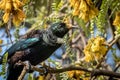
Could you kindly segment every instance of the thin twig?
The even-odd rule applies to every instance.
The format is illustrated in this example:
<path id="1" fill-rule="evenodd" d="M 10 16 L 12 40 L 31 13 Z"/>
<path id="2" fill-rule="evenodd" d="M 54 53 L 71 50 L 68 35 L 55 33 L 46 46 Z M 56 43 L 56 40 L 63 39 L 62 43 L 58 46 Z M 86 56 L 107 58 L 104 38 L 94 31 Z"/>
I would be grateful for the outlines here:
<path id="1" fill-rule="evenodd" d="M 77 37 L 72 40 L 72 43 L 76 43 L 81 37 L 80 33 Z"/>
<path id="2" fill-rule="evenodd" d="M 120 61 L 116 66 L 114 70 L 114 72 L 116 72 L 120 66 Z M 113 77 L 110 76 L 108 80 L 113 80 Z"/>
<path id="3" fill-rule="evenodd" d="M 119 40 L 120 36 L 120 35 L 117 35 L 113 41 L 112 39 L 112 41 L 108 46 L 108 48 L 106 52 L 103 56 L 96 68 L 97 70 L 101 65 L 101 64 L 105 59 L 105 55 L 106 57 L 107 53 L 112 46 Z"/>

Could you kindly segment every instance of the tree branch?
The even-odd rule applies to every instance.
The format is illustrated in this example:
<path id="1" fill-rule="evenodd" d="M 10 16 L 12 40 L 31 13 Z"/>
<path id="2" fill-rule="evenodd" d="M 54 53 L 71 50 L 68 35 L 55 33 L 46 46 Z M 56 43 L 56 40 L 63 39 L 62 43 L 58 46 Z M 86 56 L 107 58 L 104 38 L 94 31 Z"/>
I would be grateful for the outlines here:
<path id="1" fill-rule="evenodd" d="M 91 73 L 92 78 L 94 76 L 104 75 L 105 76 L 111 76 L 116 78 L 120 78 L 120 73 L 116 73 L 112 71 L 105 70 L 93 69 L 95 70 L 90 70 L 86 68 L 80 67 L 82 66 L 76 67 L 73 65 L 70 66 L 65 68 L 57 69 L 51 69 L 53 68 L 47 69 L 48 74 L 49 73 L 60 73 L 68 71 L 77 70 L 84 71 L 90 73 Z M 19 62 L 19 65 L 24 65 L 24 68 L 21 74 L 22 75 L 20 75 L 18 80 L 22 80 L 25 75 L 26 71 L 25 72 L 26 68 L 25 67 L 27 66 L 26 63 L 22 62 Z M 31 70 L 37 71 L 41 73 L 44 73 L 44 70 L 40 68 L 39 68 L 36 66 L 31 65 Z"/>
<path id="2" fill-rule="evenodd" d="M 26 67 L 24 67 L 22 71 L 20 77 L 19 75 L 18 80 L 23 80 L 24 77 L 27 72 Z"/>

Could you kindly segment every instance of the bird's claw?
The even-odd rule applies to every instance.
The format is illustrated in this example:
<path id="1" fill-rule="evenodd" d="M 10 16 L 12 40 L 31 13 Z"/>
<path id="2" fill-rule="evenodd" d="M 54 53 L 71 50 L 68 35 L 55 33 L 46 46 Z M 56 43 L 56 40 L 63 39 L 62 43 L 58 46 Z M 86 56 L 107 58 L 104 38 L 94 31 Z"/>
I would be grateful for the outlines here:
<path id="1" fill-rule="evenodd" d="M 57 38 L 57 42 L 55 43 L 63 44 L 65 42 L 63 38 Z"/>
<path id="2" fill-rule="evenodd" d="M 26 66 L 26 71 L 29 72 L 31 71 L 31 63 L 28 61 L 24 61 L 25 65 L 26 64 L 25 68 Z"/>
<path id="3" fill-rule="evenodd" d="M 43 73 L 38 73 L 41 75 L 46 75 L 47 73 L 47 69 L 46 68 L 41 66 L 41 67 L 38 68 L 45 70 L 44 71 Z"/>
<path id="4" fill-rule="evenodd" d="M 24 67 L 25 67 L 27 72 L 30 72 L 31 70 L 31 65 L 29 61 L 24 61 L 23 63 L 20 59 L 15 65 L 16 66 L 24 65 Z"/>

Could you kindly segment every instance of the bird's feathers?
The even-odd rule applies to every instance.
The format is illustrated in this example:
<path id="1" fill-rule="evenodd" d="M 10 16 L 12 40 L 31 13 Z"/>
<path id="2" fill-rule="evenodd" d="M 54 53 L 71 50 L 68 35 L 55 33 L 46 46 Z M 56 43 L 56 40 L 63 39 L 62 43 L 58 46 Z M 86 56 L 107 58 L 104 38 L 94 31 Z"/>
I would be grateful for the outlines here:
<path id="1" fill-rule="evenodd" d="M 30 38 L 28 39 L 23 39 L 17 42 L 9 48 L 6 52 L 8 52 L 8 58 L 12 56 L 12 54 L 13 56 L 16 51 L 24 50 L 34 45 L 41 40 L 38 39 L 40 38 Z"/>
<path id="2" fill-rule="evenodd" d="M 54 24 L 48 29 L 43 31 L 39 30 L 35 30 L 34 32 L 29 34 L 26 37 L 26 35 L 19 41 L 18 41 L 8 49 L 5 53 L 8 52 L 8 62 L 10 66 L 9 67 L 9 71 L 10 75 L 9 73 L 7 80 L 17 80 L 13 78 L 15 77 L 13 76 L 16 76 L 16 78 L 19 76 L 22 70 L 22 67 L 20 71 L 19 67 L 15 67 L 15 65 L 14 65 L 17 61 L 21 60 L 22 61 L 29 61 L 32 65 L 36 65 L 48 58 L 51 54 L 61 46 L 61 43 L 56 43 L 58 39 L 59 38 L 63 38 L 64 36 L 69 30 L 65 24 L 66 23 L 64 23 L 59 22 Z"/>

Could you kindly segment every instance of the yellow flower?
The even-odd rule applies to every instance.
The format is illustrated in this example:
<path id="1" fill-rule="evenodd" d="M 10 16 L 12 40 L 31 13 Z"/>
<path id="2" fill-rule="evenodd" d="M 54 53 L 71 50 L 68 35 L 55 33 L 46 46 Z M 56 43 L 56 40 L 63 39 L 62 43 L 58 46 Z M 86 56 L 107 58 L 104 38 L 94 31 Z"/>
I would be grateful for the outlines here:
<path id="1" fill-rule="evenodd" d="M 80 1 L 76 1 L 76 3 L 74 5 L 73 15 L 75 16 L 79 15 L 79 11 L 80 13 L 79 9 Z"/>
<path id="2" fill-rule="evenodd" d="M 4 43 L 2 42 L 4 41 L 0 39 L 0 44 Z"/>
<path id="3" fill-rule="evenodd" d="M 83 19 L 86 23 L 89 19 L 89 14 L 86 12 L 81 12 L 79 16 L 79 18 Z"/>
<path id="4" fill-rule="evenodd" d="M 19 9 L 14 11 L 13 12 L 13 23 L 17 26 L 21 23 L 26 16 L 25 15 L 23 11 Z"/>
<path id="5" fill-rule="evenodd" d="M 4 12 L 3 19 L 4 23 L 7 23 L 8 22 L 11 15 L 12 15 L 13 21 L 13 23 L 17 26 L 24 20 L 25 16 L 24 12 L 21 10 L 21 9 L 26 1 L 27 0 L 22 0 L 22 2 L 19 0 L 1 0 L 0 3 L 0 9 L 3 9 L 5 13 Z M 24 2 L 24 3 L 23 4 L 23 2 Z"/>
<path id="6" fill-rule="evenodd" d="M 8 12 L 10 13 L 12 10 L 12 1 L 11 0 L 7 0 L 6 4 L 5 5 L 5 12 L 9 13 Z"/>
<path id="7" fill-rule="evenodd" d="M 88 62 L 92 61 L 94 58 L 92 53 L 91 52 L 87 52 L 86 50 L 85 55 L 85 61 Z"/>
<path id="8" fill-rule="evenodd" d="M 83 12 L 87 12 L 89 9 L 88 5 L 87 5 L 85 0 L 81 0 L 80 7 L 79 5 L 79 10 L 81 10 Z"/>
<path id="9" fill-rule="evenodd" d="M 73 16 L 80 16 L 78 17 L 82 19 L 86 22 L 98 15 L 98 9 L 94 7 L 96 6 L 93 5 L 93 2 L 90 0 L 70 0 L 70 4 L 73 8 Z"/>
<path id="10" fill-rule="evenodd" d="M 80 76 L 84 75 L 86 73 L 84 71 L 74 70 L 70 71 L 67 71 L 68 77 L 71 78 L 76 78 L 74 79 L 80 80 Z"/>
<path id="11" fill-rule="evenodd" d="M 79 9 L 80 1 L 77 0 L 74 5 L 74 9 L 77 9 L 75 10 Z"/>
<path id="12" fill-rule="evenodd" d="M 3 19 L 4 23 L 7 23 L 9 19 L 10 15 L 11 14 L 6 12 L 3 16 Z"/>
<path id="13" fill-rule="evenodd" d="M 116 12 L 115 20 L 113 21 L 113 25 L 116 26 L 120 26 L 120 11 Z"/>
<path id="14" fill-rule="evenodd" d="M 90 80 L 90 78 L 88 77 L 84 78 L 82 79 L 84 80 Z"/>
<path id="15" fill-rule="evenodd" d="M 89 18 L 91 19 L 98 15 L 98 11 L 99 12 L 97 8 L 94 7 L 90 9 L 89 12 Z"/>
<path id="16" fill-rule="evenodd" d="M 16 10 L 20 8 L 24 5 L 21 1 L 17 0 L 13 0 L 13 4 L 14 10 Z"/>
<path id="17" fill-rule="evenodd" d="M 4 43 L 2 42 L 4 41 L 0 39 L 0 44 Z M 2 49 L 0 46 L 0 51 L 1 53 Z"/>
<path id="18" fill-rule="evenodd" d="M 101 59 L 104 54 L 106 53 L 107 49 L 105 45 L 103 45 L 105 41 L 105 39 L 99 36 L 95 37 L 97 38 L 93 38 L 89 39 L 87 46 L 84 48 L 84 51 L 85 57 L 84 57 L 86 62 L 91 62 L 89 61 L 97 60 Z"/>
<path id="19" fill-rule="evenodd" d="M 95 59 L 93 60 L 99 60 L 102 56 L 99 52 L 95 52 L 97 53 L 93 54 Z"/>
<path id="20" fill-rule="evenodd" d="M 67 71 L 68 77 L 71 78 L 74 76 L 75 72 L 74 70 L 72 71 Z"/>
<path id="21" fill-rule="evenodd" d="M 79 10 L 76 10 L 74 9 L 72 14 L 75 16 L 79 15 Z"/>
<path id="22" fill-rule="evenodd" d="M 74 75 L 76 79 L 76 80 L 80 80 L 80 76 L 82 76 L 86 73 L 83 71 L 75 70 L 75 75 Z"/>
<path id="23" fill-rule="evenodd" d="M 41 76 L 41 74 L 38 79 L 39 80 L 45 80 L 45 76 Z"/>
<path id="24" fill-rule="evenodd" d="M 90 0 L 86 0 L 86 1 L 89 6 L 94 4 L 93 3 L 91 0 Z"/>
<path id="25" fill-rule="evenodd" d="M 6 4 L 7 0 L 1 0 L 0 3 L 0 9 L 5 9 Z"/>
<path id="26" fill-rule="evenodd" d="M 70 0 L 70 6 L 73 6 L 76 2 L 78 0 Z"/>

